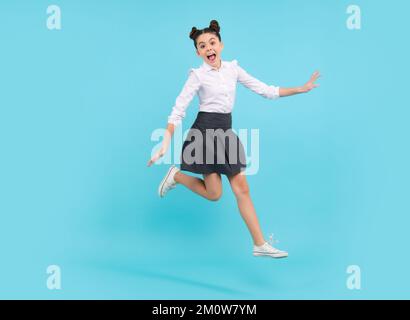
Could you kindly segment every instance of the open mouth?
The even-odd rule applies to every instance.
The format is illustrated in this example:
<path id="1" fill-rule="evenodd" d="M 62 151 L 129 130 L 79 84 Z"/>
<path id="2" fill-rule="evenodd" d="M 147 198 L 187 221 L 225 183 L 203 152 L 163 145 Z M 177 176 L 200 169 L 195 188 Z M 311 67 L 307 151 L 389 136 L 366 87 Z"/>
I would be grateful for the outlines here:
<path id="1" fill-rule="evenodd" d="M 212 55 L 208 55 L 207 58 L 210 62 L 214 62 L 216 59 L 216 55 L 214 54 L 210 54 Z"/>

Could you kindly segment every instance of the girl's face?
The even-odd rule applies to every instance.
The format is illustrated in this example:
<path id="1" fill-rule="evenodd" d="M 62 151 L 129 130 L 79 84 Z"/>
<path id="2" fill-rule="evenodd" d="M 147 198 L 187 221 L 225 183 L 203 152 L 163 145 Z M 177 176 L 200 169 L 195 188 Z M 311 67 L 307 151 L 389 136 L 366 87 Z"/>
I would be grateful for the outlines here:
<path id="1" fill-rule="evenodd" d="M 221 61 L 221 53 L 223 49 L 223 43 L 219 41 L 219 38 L 215 34 L 211 33 L 202 33 L 197 39 L 197 55 L 202 57 L 206 63 L 214 67 L 219 68 Z"/>

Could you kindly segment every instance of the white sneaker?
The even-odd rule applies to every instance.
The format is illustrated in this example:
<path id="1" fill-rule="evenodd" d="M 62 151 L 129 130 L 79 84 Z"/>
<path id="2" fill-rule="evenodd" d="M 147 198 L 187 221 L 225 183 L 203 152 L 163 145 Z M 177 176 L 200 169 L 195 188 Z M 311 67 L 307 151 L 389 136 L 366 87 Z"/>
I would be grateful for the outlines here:
<path id="1" fill-rule="evenodd" d="M 174 174 L 181 170 L 173 164 L 169 169 L 167 173 L 161 182 L 158 189 L 158 193 L 160 197 L 164 197 L 165 194 L 171 189 L 175 188 L 177 184 L 177 183 L 174 179 Z"/>
<path id="2" fill-rule="evenodd" d="M 280 250 L 272 246 L 272 245 L 274 241 L 272 235 L 271 238 L 271 243 L 265 242 L 263 245 L 259 246 L 254 245 L 253 254 L 255 256 L 269 256 L 275 258 L 281 258 L 288 257 L 288 253 L 285 251 Z"/>

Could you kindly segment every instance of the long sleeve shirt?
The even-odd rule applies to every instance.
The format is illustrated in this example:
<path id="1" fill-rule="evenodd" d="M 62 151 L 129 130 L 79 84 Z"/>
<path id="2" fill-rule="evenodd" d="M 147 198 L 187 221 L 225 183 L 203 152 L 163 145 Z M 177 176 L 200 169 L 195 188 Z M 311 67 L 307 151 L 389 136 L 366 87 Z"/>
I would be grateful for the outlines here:
<path id="1" fill-rule="evenodd" d="M 246 87 L 258 94 L 268 99 L 275 99 L 279 98 L 279 86 L 268 85 L 252 76 L 239 66 L 237 60 L 227 61 L 221 60 L 221 65 L 219 69 L 214 68 L 205 62 L 198 68 L 190 68 L 188 74 L 188 78 L 185 83 L 182 90 L 178 96 L 172 109 L 171 113 L 168 117 L 168 123 L 172 123 L 175 127 L 180 125 L 186 114 L 186 110 L 196 94 L 198 94 L 199 100 L 199 111 L 228 113 L 232 111 L 235 102 L 237 82 L 239 82 Z"/>

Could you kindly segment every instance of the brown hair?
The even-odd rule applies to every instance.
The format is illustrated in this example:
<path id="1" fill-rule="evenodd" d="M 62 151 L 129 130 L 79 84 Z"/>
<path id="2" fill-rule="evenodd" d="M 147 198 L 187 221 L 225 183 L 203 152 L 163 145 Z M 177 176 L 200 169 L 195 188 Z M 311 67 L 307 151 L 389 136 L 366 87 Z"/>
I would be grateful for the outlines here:
<path id="1" fill-rule="evenodd" d="M 199 36 L 200 35 L 204 33 L 210 33 L 215 34 L 218 38 L 220 42 L 221 40 L 220 31 L 220 27 L 217 21 L 216 20 L 212 20 L 209 25 L 210 26 L 203 29 L 197 29 L 196 27 L 192 27 L 192 29 L 189 35 L 190 39 L 191 39 L 195 42 L 194 43 L 195 48 L 197 48 L 197 41 L 196 41 Z"/>

